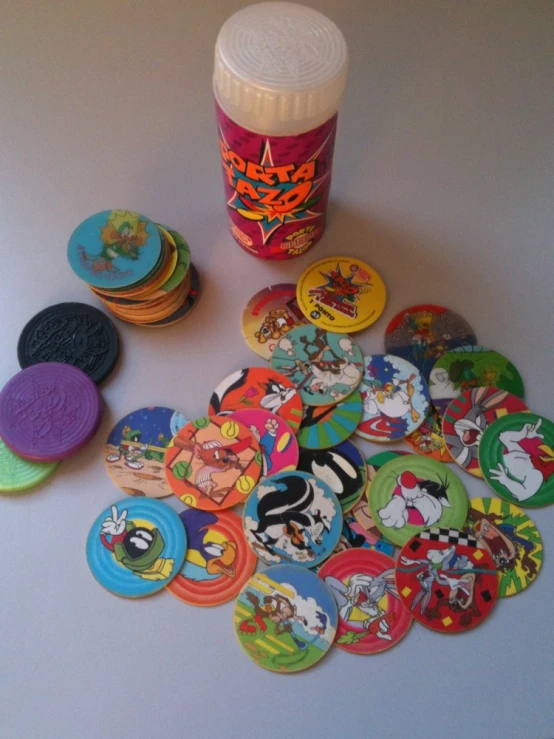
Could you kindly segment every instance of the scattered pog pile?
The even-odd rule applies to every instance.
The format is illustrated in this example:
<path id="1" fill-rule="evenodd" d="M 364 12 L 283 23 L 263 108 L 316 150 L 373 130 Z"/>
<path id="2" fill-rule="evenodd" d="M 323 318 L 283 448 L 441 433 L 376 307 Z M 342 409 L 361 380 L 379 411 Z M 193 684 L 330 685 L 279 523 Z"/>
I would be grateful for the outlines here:
<path id="1" fill-rule="evenodd" d="M 414 620 L 440 633 L 456 633 L 475 627 L 488 617 L 498 599 L 521 592 L 537 577 L 544 556 L 540 532 L 523 509 L 554 503 L 554 423 L 533 413 L 524 402 L 522 377 L 507 357 L 479 345 L 474 331 L 460 315 L 437 305 L 416 305 L 396 315 L 385 330 L 384 354 L 364 354 L 354 336 L 376 322 L 386 307 L 384 283 L 372 267 L 355 258 L 337 257 L 312 264 L 295 285 L 281 284 L 261 290 L 247 304 L 241 322 L 246 343 L 268 364 L 235 370 L 219 381 L 199 418 L 191 418 L 179 408 L 148 406 L 127 413 L 110 431 L 102 453 L 109 477 L 127 496 L 102 511 L 90 530 L 86 546 L 88 564 L 96 580 L 115 595 L 137 598 L 165 589 L 186 604 L 207 607 L 235 600 L 233 628 L 246 654 L 260 666 L 279 672 L 297 672 L 317 663 L 333 645 L 355 654 L 375 654 L 391 648 L 407 634 Z M 0 489 L 10 492 L 37 483 L 51 473 L 60 459 L 83 448 L 99 426 L 100 404 L 96 383 L 105 379 L 117 359 L 117 333 L 105 315 L 83 304 L 60 304 L 38 314 L 23 330 L 18 351 L 22 369 L 0 393 Z M 100 266 L 113 263 L 116 243 L 130 250 L 130 227 L 135 239 L 152 224 L 126 226 L 116 220 L 125 238 L 118 241 L 112 231 L 105 232 L 112 245 L 94 257 Z M 454 463 L 468 474 L 482 478 L 499 497 L 468 498 L 464 484 L 447 463 Z M 405 442 L 410 451 L 384 450 L 366 458 L 353 438 L 380 443 Z M 179 512 L 157 499 L 179 497 Z M 159 253 L 141 279 L 152 274 Z"/>

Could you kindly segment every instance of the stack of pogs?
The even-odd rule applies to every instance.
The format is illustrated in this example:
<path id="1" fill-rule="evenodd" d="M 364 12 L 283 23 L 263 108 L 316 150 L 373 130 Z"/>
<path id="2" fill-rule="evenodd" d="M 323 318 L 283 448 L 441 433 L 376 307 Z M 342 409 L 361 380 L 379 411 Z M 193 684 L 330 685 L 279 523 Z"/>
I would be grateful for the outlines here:
<path id="1" fill-rule="evenodd" d="M 198 274 L 191 262 L 190 250 L 186 242 L 178 232 L 158 224 L 135 212 L 123 210 L 112 210 L 95 214 L 81 223 L 72 234 L 68 246 L 68 260 L 74 272 L 89 285 L 90 289 L 114 315 L 124 321 L 148 327 L 161 327 L 173 324 L 188 316 L 198 301 L 200 287 Z"/>

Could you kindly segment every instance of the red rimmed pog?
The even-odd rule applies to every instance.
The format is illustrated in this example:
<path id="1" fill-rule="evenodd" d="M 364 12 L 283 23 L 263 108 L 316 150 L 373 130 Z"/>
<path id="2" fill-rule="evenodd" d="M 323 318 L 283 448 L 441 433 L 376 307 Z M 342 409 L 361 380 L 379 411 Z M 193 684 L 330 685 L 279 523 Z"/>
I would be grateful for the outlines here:
<path id="1" fill-rule="evenodd" d="M 421 532 L 408 541 L 401 550 L 396 567 L 396 582 L 398 593 L 405 606 L 419 622 L 433 630 L 445 633 L 461 632 L 477 626 L 490 614 L 498 595 L 498 583 L 497 572 L 491 555 L 484 549 L 479 548 L 477 540 L 471 535 L 452 528 L 431 528 Z"/>
<path id="2" fill-rule="evenodd" d="M 335 644 L 346 651 L 358 654 L 375 654 L 391 648 L 405 636 L 412 623 L 412 615 L 399 599 L 394 578 L 395 561 L 390 557 L 372 549 L 355 548 L 344 551 L 331 557 L 319 570 L 318 575 L 330 589 L 337 604 L 339 615 L 339 621 Z"/>
<path id="3" fill-rule="evenodd" d="M 262 457 L 258 442 L 244 425 L 234 420 L 223 417 L 204 417 L 187 424 L 176 434 L 167 449 L 164 463 L 166 478 L 173 492 L 187 505 L 209 511 L 221 510 L 243 502 L 259 480 L 262 467 Z"/>
<path id="4" fill-rule="evenodd" d="M 209 512 L 191 508 L 179 514 L 187 534 L 188 548 L 185 562 L 178 575 L 168 586 L 169 592 L 182 601 L 191 605 L 203 607 L 215 606 L 229 601 L 236 597 L 256 569 L 257 558 L 248 545 L 245 538 L 240 517 L 231 511 Z"/>

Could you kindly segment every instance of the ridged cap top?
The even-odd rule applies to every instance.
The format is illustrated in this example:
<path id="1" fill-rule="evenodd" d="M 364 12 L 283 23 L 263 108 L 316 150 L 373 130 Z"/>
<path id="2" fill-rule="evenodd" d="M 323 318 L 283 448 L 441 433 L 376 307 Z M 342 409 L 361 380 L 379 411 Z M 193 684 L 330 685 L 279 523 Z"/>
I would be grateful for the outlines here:
<path id="1" fill-rule="evenodd" d="M 348 63 L 348 54 L 345 39 L 336 25 L 321 13 L 305 6 L 284 2 L 268 2 L 250 6 L 239 11 L 229 18 L 221 29 L 216 43 L 215 56 L 214 87 L 217 100 L 227 114 L 240 125 L 251 130 L 270 135 L 283 135 L 303 132 L 320 125 L 338 110 L 345 85 Z"/>

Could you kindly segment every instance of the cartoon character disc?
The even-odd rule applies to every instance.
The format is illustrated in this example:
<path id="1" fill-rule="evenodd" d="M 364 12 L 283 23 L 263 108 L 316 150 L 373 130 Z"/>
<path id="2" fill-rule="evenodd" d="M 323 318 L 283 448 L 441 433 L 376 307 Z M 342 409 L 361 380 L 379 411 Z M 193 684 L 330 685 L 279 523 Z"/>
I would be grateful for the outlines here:
<path id="1" fill-rule="evenodd" d="M 366 488 L 367 482 L 367 470 L 364 458 L 356 446 L 349 440 L 333 448 L 324 450 L 301 450 L 297 470 L 313 475 L 327 484 L 338 498 L 343 513 L 348 512 L 361 498 Z"/>
<path id="2" fill-rule="evenodd" d="M 419 370 L 412 364 L 401 358 L 387 354 L 375 354 L 364 357 L 364 373 L 361 388 L 361 394 L 363 402 L 363 412 L 362 419 L 356 431 L 358 435 L 367 440 L 377 442 L 390 442 L 403 438 L 418 428 L 424 421 L 430 406 L 429 391 L 425 380 Z"/>
<path id="3" fill-rule="evenodd" d="M 465 489 L 458 477 L 447 467 L 438 462 L 410 454 L 389 461 L 380 468 L 372 482 L 369 497 L 369 506 L 371 515 L 376 525 L 386 537 L 398 546 L 402 546 L 412 537 L 424 529 L 434 527 L 462 528 L 467 517 L 468 501 Z"/>
<path id="4" fill-rule="evenodd" d="M 430 374 L 429 389 L 432 403 L 439 414 L 443 417 L 450 402 L 465 390 L 480 387 L 492 387 L 508 391 L 521 399 L 525 393 L 522 379 L 516 367 L 500 353 L 476 346 L 474 347 L 462 347 L 463 351 L 450 351 L 442 355 L 434 364 Z"/>
<path id="5" fill-rule="evenodd" d="M 412 614 L 415 619 L 430 629 L 445 633 L 453 633 L 465 631 L 478 625 L 489 615 L 497 599 L 498 591 L 498 581 L 496 569 L 491 555 L 484 549 L 478 547 L 478 542 L 473 536 L 453 528 L 431 528 L 420 532 L 404 545 L 397 560 L 395 576 L 398 594 L 405 606 Z"/>
<path id="6" fill-rule="evenodd" d="M 319 406 L 337 403 L 351 395 L 361 382 L 363 370 L 363 357 L 360 349 L 348 335 L 331 333 L 312 325 L 304 325 L 291 330 L 277 342 L 270 361 L 271 367 L 290 379 L 298 389 L 303 402 L 308 406 Z"/>
<path id="7" fill-rule="evenodd" d="M 365 532 L 366 538 L 375 549 L 393 557 L 394 551 L 394 545 L 389 539 L 384 536 L 376 525 L 370 513 L 368 501 L 371 489 L 372 482 L 380 468 L 389 461 L 409 454 L 408 452 L 400 451 L 384 451 L 371 456 L 366 461 L 366 465 L 368 476 L 368 481 L 363 494 L 352 510 L 352 512 L 358 524 Z"/>
<path id="8" fill-rule="evenodd" d="M 152 221 L 132 211 L 113 210 L 101 212 L 89 217 L 78 226 L 71 236 L 68 246 L 68 258 L 70 265 L 77 276 L 90 285 L 103 289 L 125 288 L 139 282 L 151 274 L 158 262 L 162 247 L 160 232 Z"/>
<path id="9" fill-rule="evenodd" d="M 257 354 L 266 360 L 270 359 L 276 342 L 293 328 L 308 323 L 298 306 L 296 295 L 296 284 L 281 283 L 262 289 L 251 298 L 245 308 L 242 317 L 242 327 L 243 335 L 248 346 Z"/>
<path id="10" fill-rule="evenodd" d="M 493 387 L 480 387 L 465 390 L 448 405 L 442 423 L 443 435 L 450 455 L 457 464 L 470 474 L 479 477 L 483 476 L 479 466 L 478 455 L 479 446 L 483 433 L 489 425 L 499 418 L 508 414 L 528 411 L 527 405 L 519 398 L 505 390 Z"/>
<path id="11" fill-rule="evenodd" d="M 262 468 L 262 456 L 258 442 L 246 427 L 235 420 L 223 416 L 199 418 L 182 428 L 172 440 L 167 448 L 165 460 L 165 474 L 170 487 L 184 504 L 207 511 L 215 511 L 225 509 L 244 501 L 259 480 Z"/>
<path id="12" fill-rule="evenodd" d="M 231 511 L 212 512 L 191 508 L 179 514 L 186 530 L 188 547 L 185 562 L 178 574 L 168 586 L 168 591 L 187 604 L 205 607 L 219 605 L 235 598 L 256 569 L 257 559 L 245 540 L 241 518 Z"/>
<path id="13" fill-rule="evenodd" d="M 342 513 L 337 497 L 326 483 L 311 475 L 301 472 L 283 472 L 269 478 L 258 485 L 246 501 L 243 517 L 246 539 L 258 557 L 268 564 L 289 563 L 309 568 L 316 566 L 330 556 L 338 543 L 342 528 Z"/>
<path id="14" fill-rule="evenodd" d="M 220 383 L 212 394 L 208 411 L 209 415 L 220 415 L 229 414 L 240 409 L 261 408 L 271 412 L 284 419 L 297 434 L 302 418 L 302 401 L 299 393 L 292 381 L 279 373 L 269 368 L 252 367 L 239 370 L 231 374 Z"/>
<path id="15" fill-rule="evenodd" d="M 425 457 L 446 463 L 452 463 L 453 461 L 449 453 L 443 436 L 442 419 L 435 409 L 431 404 L 427 415 L 421 426 L 413 432 L 405 437 L 404 442 L 417 453 Z"/>
<path id="16" fill-rule="evenodd" d="M 339 256 L 323 259 L 309 266 L 297 282 L 297 294 L 299 307 L 310 322 L 321 328 L 336 332 L 349 333 L 362 330 L 375 323 L 384 310 L 386 302 L 386 289 L 381 276 L 368 264 L 356 258 Z"/>
<path id="17" fill-rule="evenodd" d="M 493 498 L 475 498 L 470 500 L 467 521 L 464 528 L 476 538 L 479 546 L 487 551 L 492 557 L 498 573 L 499 583 L 499 597 L 507 597 L 518 593 L 529 586 L 536 578 L 542 565 L 543 557 L 543 545 L 541 536 L 535 525 L 528 515 L 517 506 L 506 501 Z"/>
<path id="18" fill-rule="evenodd" d="M 107 508 L 96 520 L 89 533 L 86 546 L 88 564 L 93 575 L 100 584 L 114 594 L 131 598 L 144 597 L 161 590 L 177 575 L 184 561 L 187 545 L 185 529 L 178 515 L 168 506 L 162 502 L 145 498 L 130 498 L 118 502 Z"/>
<path id="19" fill-rule="evenodd" d="M 441 306 L 429 304 L 423 304 L 404 309 L 391 320 L 385 332 L 385 348 L 387 352 L 402 357 L 416 366 L 423 374 L 427 381 L 433 365 L 442 354 L 459 346 L 476 344 L 477 339 L 473 330 L 466 320 L 456 313 Z"/>
<path id="20" fill-rule="evenodd" d="M 323 406 L 306 406 L 298 435 L 298 442 L 301 447 L 308 449 L 326 449 L 339 444 L 353 435 L 362 417 L 363 405 L 360 392 L 357 390 L 344 400 L 336 404 Z"/>
<path id="21" fill-rule="evenodd" d="M 162 498 L 171 495 L 172 491 L 167 482 L 164 471 L 166 450 L 174 435 L 189 422 L 183 414 L 172 409 L 164 407 L 145 407 L 128 414 L 116 424 L 110 433 L 104 449 L 104 460 L 108 473 L 117 486 L 129 495 Z"/>
<path id="22" fill-rule="evenodd" d="M 228 416 L 238 421 L 248 428 L 258 443 L 262 454 L 262 472 L 260 480 L 285 470 L 294 470 L 297 466 L 299 455 L 299 451 L 297 439 L 291 427 L 280 417 L 266 410 L 256 408 L 236 411 Z"/>
<path id="23" fill-rule="evenodd" d="M 515 413 L 500 418 L 490 425 L 482 436 L 479 448 L 479 464 L 485 479 L 494 492 L 510 502 L 526 507 L 539 507 L 554 503 L 554 423 L 543 417 L 532 413 Z"/>
<path id="24" fill-rule="evenodd" d="M 261 667 L 275 672 L 292 673 L 307 669 L 321 660 L 329 650 L 335 637 L 338 621 L 336 604 L 329 589 L 318 576 L 306 569 L 284 564 L 271 567 L 252 576 L 237 599 L 233 616 L 235 631 L 241 646 L 248 656 Z"/>
<path id="25" fill-rule="evenodd" d="M 333 556 L 323 564 L 319 571 L 318 575 L 330 589 L 336 601 L 339 617 L 335 644 L 346 651 L 358 654 L 375 654 L 389 649 L 400 641 L 407 633 L 413 620 L 411 613 L 405 608 L 398 596 L 394 576 L 395 561 L 390 557 L 377 551 L 363 548 L 344 551 Z"/>
<path id="26" fill-rule="evenodd" d="M 394 550 L 394 546 L 384 538 L 374 525 L 372 530 L 366 530 L 358 521 L 351 511 L 343 515 L 343 523 L 341 535 L 338 543 L 334 550 L 333 555 L 345 550 L 359 548 L 377 550 L 392 557 Z M 313 568 L 315 572 L 321 568 Z"/>

